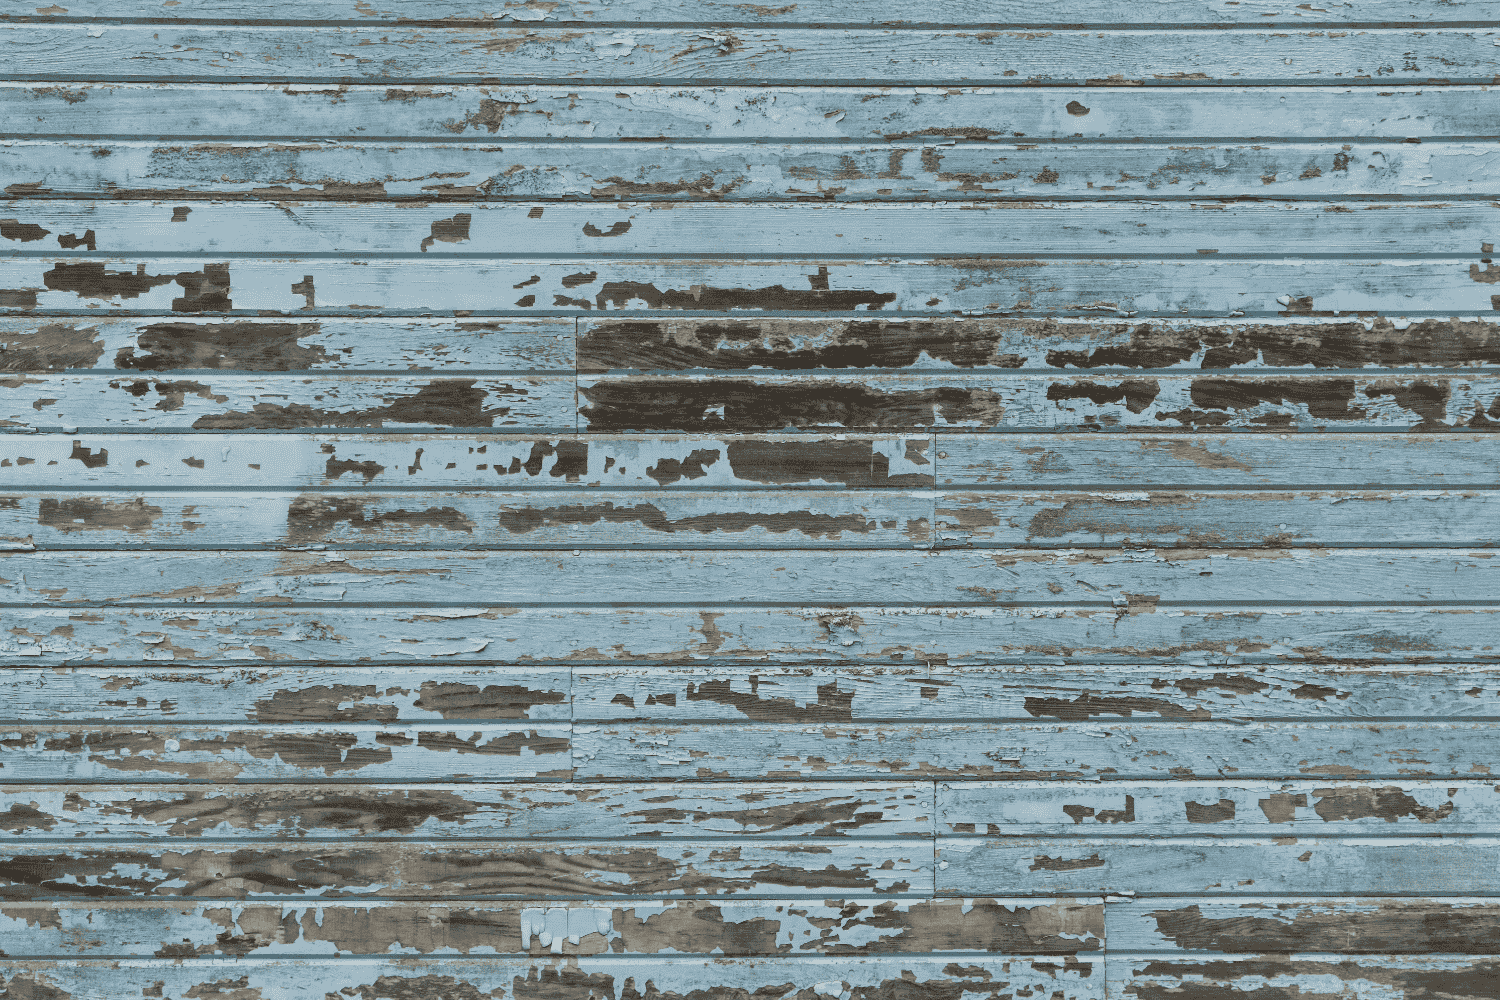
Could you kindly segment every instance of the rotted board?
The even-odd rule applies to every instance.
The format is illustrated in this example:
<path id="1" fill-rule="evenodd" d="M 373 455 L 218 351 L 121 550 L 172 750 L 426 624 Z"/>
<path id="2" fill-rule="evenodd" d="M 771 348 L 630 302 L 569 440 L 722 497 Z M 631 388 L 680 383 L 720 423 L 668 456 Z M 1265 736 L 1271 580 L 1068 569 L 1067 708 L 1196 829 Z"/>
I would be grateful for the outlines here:
<path id="1" fill-rule="evenodd" d="M 1182 147 L 1153 142 L 1013 144 L 905 140 L 874 145 L 819 142 L 736 144 L 674 142 L 639 147 L 586 142 L 489 145 L 465 141 L 317 142 L 0 140 L 0 169 L 19 180 L 6 186 L 10 196 L 39 198 L 72 196 L 173 200 L 195 209 L 202 199 L 372 201 L 581 200 L 646 199 L 653 202 L 802 200 L 926 202 L 1070 197 L 1217 198 L 1248 196 L 1347 198 L 1367 196 L 1428 197 L 1439 187 L 1444 198 L 1481 198 L 1493 192 L 1500 174 L 1500 151 L 1487 142 L 1432 140 L 1417 144 L 1360 140 L 1263 144 L 1215 143 Z"/>
<path id="2" fill-rule="evenodd" d="M 909 899 L 846 896 L 831 903 L 812 900 L 754 901 L 730 897 L 714 900 L 502 902 L 438 906 L 388 901 L 298 903 L 219 901 L 189 904 L 115 899 L 8 904 L 0 912 L 0 934 L 4 934 L 11 959 L 63 954 L 75 958 L 103 955 L 182 958 L 395 955 L 633 955 L 710 954 L 724 957 L 974 953 L 990 955 L 1061 955 L 1096 961 L 1103 948 L 1104 908 L 1101 900 Z"/>

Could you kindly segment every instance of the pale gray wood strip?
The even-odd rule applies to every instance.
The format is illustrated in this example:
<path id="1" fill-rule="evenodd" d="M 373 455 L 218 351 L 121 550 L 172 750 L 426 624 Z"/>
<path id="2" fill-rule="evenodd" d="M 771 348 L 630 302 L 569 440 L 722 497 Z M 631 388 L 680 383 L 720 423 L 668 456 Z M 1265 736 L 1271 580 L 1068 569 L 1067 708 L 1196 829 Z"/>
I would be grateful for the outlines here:
<path id="1" fill-rule="evenodd" d="M 1488 83 L 1500 66 L 1491 29 L 1385 28 L 1326 30 L 1228 28 L 1213 32 L 1101 28 L 1084 31 L 804 28 L 766 26 L 604 29 L 548 26 L 468 28 L 381 26 L 111 25 L 102 31 L 88 24 L 20 24 L 0 35 L 0 48 L 11 79 L 248 81 L 430 83 L 499 81 L 658 82 L 674 84 L 818 83 L 833 79 L 845 84 L 978 83 L 997 85 L 1107 83 L 1111 84 L 1294 83 Z"/>
<path id="2" fill-rule="evenodd" d="M 1209 837 L 1254 835 L 1264 837 L 1388 836 L 1395 837 L 1442 836 L 1493 833 L 1500 804 L 1500 791 L 1492 783 L 1466 779 L 1455 783 L 1401 781 L 1393 784 L 1303 781 L 1256 784 L 1173 780 L 1135 783 L 1113 782 L 1066 787 L 1056 784 L 940 783 L 937 790 L 940 834 L 1058 836 Z"/>
<path id="3" fill-rule="evenodd" d="M 1169 838 L 946 838 L 938 840 L 938 894 L 967 896 L 1002 890 L 1011 894 L 1049 894 L 1128 893 L 1136 895 L 1246 895 L 1495 894 L 1500 887 L 1496 872 L 1500 841 L 1493 837 L 1417 838 L 1382 837 L 1300 838 L 1225 838 L 1180 836 Z"/>
<path id="4" fill-rule="evenodd" d="M 1482 196 L 1500 189 L 1500 152 L 1489 142 L 1433 141 L 1420 144 L 1356 142 L 1209 143 L 1185 147 L 1157 143 L 945 144 L 936 136 L 930 144 L 899 142 L 887 145 L 781 144 L 734 145 L 663 143 L 641 146 L 558 144 L 375 143 L 208 141 L 196 143 L 46 140 L 0 140 L 0 163 L 14 197 L 71 196 L 179 200 L 191 207 L 204 198 L 465 201 L 493 199 L 544 199 L 684 201 L 705 198 L 730 201 L 818 198 L 839 201 L 987 200 L 1011 197 L 1229 197 Z"/>
<path id="5" fill-rule="evenodd" d="M 350 959 L 243 959 L 233 962 L 162 958 L 80 961 L 68 959 L 12 962 L 0 974 L 0 985 L 19 995 L 46 996 L 45 991 L 64 991 L 71 1000 L 116 1000 L 123 991 L 134 997 L 160 983 L 167 997 L 242 993 L 280 1000 L 325 1000 L 329 994 L 380 997 L 504 996 L 516 987 L 538 994 L 592 990 L 596 996 L 614 997 L 629 987 L 641 992 L 648 982 L 669 998 L 705 993 L 789 991 L 815 993 L 815 987 L 839 985 L 859 1000 L 877 1000 L 918 991 L 950 995 L 969 993 L 1004 996 L 998 989 L 1014 989 L 1063 1000 L 1103 1000 L 1104 963 L 1059 957 L 973 958 L 960 962 L 944 957 L 748 959 L 666 956 L 638 958 L 587 956 L 561 966 L 549 959 L 468 957 L 419 960 L 404 958 Z"/>
<path id="6" fill-rule="evenodd" d="M 666 492 L 579 490 L 544 495 L 513 492 L 254 492 L 214 493 L 151 492 L 0 494 L 0 546 L 12 549 L 183 548 L 306 546 L 497 549 L 526 548 L 908 548 L 929 546 L 932 498 L 895 490 L 825 491 Z M 1459 505 L 1480 512 L 1481 502 Z M 1469 519 L 1456 512 L 1460 525 Z"/>
<path id="7" fill-rule="evenodd" d="M 196 21 L 206 20 L 307 22 L 343 20 L 369 23 L 431 21 L 489 26 L 515 24 L 673 22 L 740 24 L 791 23 L 897 25 L 907 24 L 1040 25 L 1089 25 L 1119 23 L 1202 24 L 1433 23 L 1488 20 L 1489 8 L 1473 0 L 1387 0 L 1325 3 L 1320 8 L 1292 8 L 1266 0 L 1182 2 L 1178 0 L 1135 0 L 1127 7 L 1098 0 L 1087 0 L 1057 12 L 1014 0 L 946 0 L 915 10 L 893 9 L 878 0 L 805 0 L 793 6 L 748 5 L 716 0 L 690 4 L 677 0 L 644 0 L 606 4 L 584 0 L 553 3 L 530 0 L 483 8 L 434 0 L 410 0 L 383 6 L 346 0 L 318 0 L 269 12 L 264 6 L 237 0 L 210 0 L 187 7 L 169 7 L 140 0 L 76 0 L 69 8 L 55 6 L 22 12 L 29 20 L 50 21 L 91 18 Z"/>
<path id="8" fill-rule="evenodd" d="M 110 609 L 20 608 L 9 610 L 0 655 L 8 664 L 46 665 L 189 660 L 207 664 L 354 662 L 505 662 L 522 663 L 665 661 L 827 663 L 1178 663 L 1188 665 L 1293 662 L 1415 663 L 1493 662 L 1497 610 L 1491 606 L 1298 606 L 1279 608 L 1241 604 L 1177 609 L 1046 607 L 835 607 L 650 609 L 452 607 L 343 609 L 336 607 L 219 609 L 180 603 L 166 606 Z"/>
<path id="9" fill-rule="evenodd" d="M 321 309 L 365 313 L 561 310 L 574 315 L 607 311 L 851 313 L 884 310 L 891 312 L 1159 313 L 1298 315 L 1343 312 L 1476 314 L 1491 311 L 1500 265 L 1448 259 L 1392 258 L 1237 259 L 1212 254 L 1170 259 L 998 259 L 994 258 L 768 259 L 444 259 L 418 253 L 414 258 L 243 258 L 206 263 L 203 257 L 97 258 L 70 260 L 0 257 L 0 310 L 7 314 L 103 308 L 146 314 L 218 312 L 304 314 L 306 281 L 311 275 Z"/>
<path id="10" fill-rule="evenodd" d="M 1435 545 L 1457 543 L 1487 547 L 1494 543 L 1492 504 L 1500 503 L 1500 496 L 1484 491 L 1287 490 L 1281 491 L 1233 492 L 1184 491 L 988 492 L 943 492 L 938 496 L 935 523 L 938 545 L 989 547 L 1013 545 L 1053 546 L 1290 547 L 1364 544 L 1372 539 L 1391 545 Z"/>
<path id="11" fill-rule="evenodd" d="M 6 488 L 155 487 L 315 488 L 528 489 L 558 490 L 591 487 L 661 490 L 816 488 L 929 488 L 935 478 L 931 435 L 769 435 L 722 437 L 654 436 L 523 437 L 495 434 L 262 434 L 239 432 L 196 435 L 144 434 L 0 435 L 0 480 Z"/>
<path id="12" fill-rule="evenodd" d="M 932 895 L 932 848 L 923 841 L 770 842 L 737 840 L 702 841 L 568 842 L 373 842 L 350 846 L 333 843 L 229 843 L 184 847 L 182 843 L 66 844 L 29 843 L 10 846 L 0 864 L 0 901 L 84 897 L 200 896 L 246 899 L 322 897 L 412 899 L 430 902 L 492 897 L 548 898 L 632 896 L 837 894 Z"/>
<path id="13" fill-rule="evenodd" d="M 743 783 L 600 784 L 520 782 L 497 786 L 479 781 L 425 784 L 167 785 L 163 783 L 91 785 L 82 782 L 0 786 L 0 831 L 9 843 L 45 840 L 76 842 L 92 837 L 198 841 L 402 838 L 430 841 L 499 839 L 521 841 L 574 838 L 625 839 L 708 837 L 733 838 L 931 838 L 934 830 L 934 787 L 931 781 L 763 783 L 750 792 Z"/>
<path id="14" fill-rule="evenodd" d="M 167 202 L 29 199 L 0 202 L 0 214 L 9 217 L 2 246 L 16 252 L 83 257 L 87 251 L 111 254 L 397 254 L 523 256 L 692 256 L 730 252 L 748 255 L 944 255 L 961 246 L 965 255 L 1036 255 L 1329 254 L 1415 256 L 1462 253 L 1483 257 L 1482 246 L 1500 241 L 1500 224 L 1465 202 L 1166 202 L 1132 201 L 1086 202 L 747 204 L 704 202 L 543 203 L 303 202 L 214 202 L 178 206 Z M 61 288 L 75 270 L 57 266 L 46 285 Z M 585 288 L 600 278 L 581 267 L 572 287 Z M 597 288 L 573 294 L 591 298 Z M 732 250 L 723 239 L 733 231 Z"/>
<path id="15" fill-rule="evenodd" d="M 1208 721 L 1214 719 L 1500 718 L 1500 670 L 1462 665 L 1422 668 L 1406 665 L 1396 668 L 1284 665 L 1250 669 L 1106 666 L 963 668 L 921 663 L 905 666 L 784 667 L 771 664 L 727 666 L 576 666 L 572 672 L 572 715 L 577 721 L 670 721 L 704 720 L 817 723 L 861 720 L 1096 720 L 1151 719 Z M 36 673 L 38 686 L 55 674 L 18 670 L 12 673 L 21 682 Z M 119 678 L 120 672 L 98 670 L 79 674 L 80 683 L 95 677 Z"/>
<path id="16" fill-rule="evenodd" d="M 788 370 L 799 372 L 886 369 L 904 371 L 1090 370 L 1101 374 L 1119 369 L 1242 371 L 1262 369 L 1488 368 L 1500 363 L 1500 326 L 1483 318 L 1290 317 L 1252 320 L 980 317 L 936 319 L 874 316 L 836 319 L 777 318 L 586 318 L 579 320 L 578 368 L 590 374 L 624 371 L 666 372 L 696 369 L 713 371 Z"/>
<path id="17" fill-rule="evenodd" d="M 1113 902 L 1109 907 L 1109 944 L 1120 951 L 1240 953 L 1288 953 L 1312 950 L 1350 954 L 1495 953 L 1500 950 L 1500 902 L 1486 897 L 1408 898 L 1329 897 L 1318 899 L 1293 899 L 1268 897 L 1228 900 L 1213 897 Z"/>
<path id="18" fill-rule="evenodd" d="M 189 904 L 113 899 L 5 905 L 0 912 L 0 934 L 11 960 L 32 956 L 261 957 L 388 955 L 628 955 L 713 954 L 727 957 L 969 953 L 1096 956 L 1103 948 L 1104 905 L 1098 900 L 1058 901 L 983 899 L 932 901 L 845 896 L 831 902 L 667 899 L 648 902 L 502 902 L 447 906 L 382 901 L 306 904 L 215 902 Z"/>
<path id="19" fill-rule="evenodd" d="M 0 556 L 0 606 L 145 605 L 190 602 L 196 606 L 329 603 L 454 606 L 481 596 L 492 605 L 522 607 L 622 606 L 694 607 L 709 593 L 724 607 L 781 605 L 964 606 L 1067 605 L 1110 609 L 1120 616 L 1150 614 L 1154 609 L 1203 607 L 1259 600 L 1272 607 L 1299 604 L 1500 604 L 1500 563 L 1492 550 L 1321 549 L 1021 550 L 914 552 L 863 550 L 843 552 L 812 551 L 542 550 L 495 554 L 463 551 L 216 551 L 6 553 Z"/>
<path id="20" fill-rule="evenodd" d="M 481 781 L 566 780 L 572 775 L 568 724 L 548 723 L 525 726 L 490 723 L 408 725 L 393 727 L 359 723 L 204 727 L 181 726 L 162 720 L 136 726 L 28 726 L 6 729 L 0 737 L 0 782 L 106 781 L 439 781 L 461 779 Z"/>
<path id="21" fill-rule="evenodd" d="M 101 429 L 216 430 L 307 429 L 321 427 L 417 428 L 457 427 L 574 430 L 575 378 L 562 375 L 522 375 L 509 377 L 445 378 L 363 375 L 322 375 L 314 379 L 291 375 L 212 374 L 177 378 L 147 375 L 143 377 L 46 372 L 2 379 L 8 405 L 0 404 L 0 419 L 10 426 L 22 425 Z"/>
<path id="22" fill-rule="evenodd" d="M 1226 779 L 1289 780 L 1321 776 L 1387 780 L 1427 777 L 1483 777 L 1489 771 L 1500 730 L 1495 723 L 1351 722 L 1164 723 L 1128 722 L 1051 724 L 960 723 L 774 724 L 574 724 L 572 743 L 577 777 L 584 779 L 763 779 L 895 777 L 966 778 L 1013 781 Z M 1000 891 L 994 888 L 974 888 L 970 894 Z"/>
<path id="23" fill-rule="evenodd" d="M 1352 959 L 1336 954 L 1280 954 L 1248 959 L 1111 954 L 1108 960 L 1108 988 L 1111 995 L 1156 1000 L 1195 994 L 1227 999 L 1276 993 L 1295 995 L 1313 992 L 1330 1000 L 1353 1000 L 1375 996 L 1406 1000 L 1440 996 L 1454 1000 L 1481 1000 L 1492 995 L 1495 978 L 1500 974 L 1500 961 L 1480 949 L 1461 949 L 1461 954 L 1406 956 L 1371 955 Z"/>
<path id="24" fill-rule="evenodd" d="M 938 448 L 939 486 L 982 486 L 986 488 L 1123 488 L 1150 489 L 1166 485 L 1215 488 L 1271 486 L 1290 487 L 1411 485 L 1431 489 L 1492 482 L 1500 468 L 1488 438 L 1482 435 L 1306 435 L 1098 436 L 944 434 Z"/>
<path id="25" fill-rule="evenodd" d="M 309 668 L 233 669 L 102 670 L 79 668 L 51 671 L 26 669 L 0 670 L 0 718 L 13 722 L 53 722 L 68 719 L 93 719 L 107 722 L 178 723 L 229 721 L 265 723 L 333 723 L 528 720 L 544 722 L 570 722 L 570 671 L 565 668 L 516 668 L 497 666 L 458 668 L 364 668 L 334 664 Z"/>
<path id="26" fill-rule="evenodd" d="M 1127 375 L 1000 374 L 920 375 L 848 374 L 836 379 L 787 373 L 695 376 L 579 376 L 578 393 L 580 428 L 590 431 L 764 432 L 790 429 L 857 431 L 930 427 L 939 430 L 1229 430 L 1270 431 L 1340 429 L 1440 431 L 1458 429 L 1490 430 L 1500 425 L 1500 380 L 1491 375 L 1297 374 L 1268 375 L 1229 373 L 1203 377 L 1177 374 Z M 51 380 L 27 389 L 32 393 L 62 393 Z M 12 412 L 17 423 L 29 417 L 19 405 Z M 55 411 L 49 406 L 35 422 L 44 424 Z"/>
<path id="27" fill-rule="evenodd" d="M 476 371 L 573 372 L 575 321 L 563 318 L 459 319 L 437 320 L 414 318 L 395 320 L 321 317 L 313 319 L 211 321 L 190 317 L 133 320 L 102 317 L 98 319 L 0 318 L 0 372 L 29 372 L 83 369 L 144 373 L 177 370 L 215 369 L 243 371 L 411 371 L 442 370 L 446 375 Z M 307 290 L 309 306 L 315 301 L 315 288 Z"/>
<path id="28" fill-rule="evenodd" d="M 418 139 L 646 139 L 706 141 L 752 139 L 896 140 L 1181 139 L 1495 137 L 1487 88 L 1434 86 L 1256 88 L 1252 87 L 1162 88 L 797 87 L 725 87 L 678 89 L 631 86 L 426 86 L 405 88 L 376 85 L 0 83 L 0 107 L 26 125 L 15 137 L 210 137 L 215 139 L 340 137 Z"/>

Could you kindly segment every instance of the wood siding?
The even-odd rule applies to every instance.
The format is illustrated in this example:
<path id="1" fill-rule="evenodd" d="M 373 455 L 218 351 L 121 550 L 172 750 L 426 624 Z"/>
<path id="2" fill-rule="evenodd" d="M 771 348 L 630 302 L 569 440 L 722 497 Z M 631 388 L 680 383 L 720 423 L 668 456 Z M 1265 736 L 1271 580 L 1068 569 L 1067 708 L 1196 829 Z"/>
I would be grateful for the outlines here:
<path id="1" fill-rule="evenodd" d="M 1500 329 L 1500 5 L 1482 0 L 986 2 L 569 0 L 247 3 L 242 0 L 68 0 L 0 12 L 0 1000 L 1226 1000 L 1495 998 L 1500 976 Z"/>

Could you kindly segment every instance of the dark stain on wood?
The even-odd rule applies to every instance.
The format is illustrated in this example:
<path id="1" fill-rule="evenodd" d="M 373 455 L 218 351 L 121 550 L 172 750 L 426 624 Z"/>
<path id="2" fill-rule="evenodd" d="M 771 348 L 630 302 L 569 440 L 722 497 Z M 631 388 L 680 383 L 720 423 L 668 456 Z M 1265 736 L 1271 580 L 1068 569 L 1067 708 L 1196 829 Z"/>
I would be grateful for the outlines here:
<path id="1" fill-rule="evenodd" d="M 251 411 L 228 412 L 201 416 L 193 422 L 194 429 L 221 430 L 257 429 L 293 429 L 309 427 L 382 427 L 388 424 L 455 427 L 488 427 L 512 411 L 507 406 L 484 406 L 490 397 L 486 390 L 477 387 L 474 379 L 432 380 L 410 395 L 394 397 L 387 405 L 346 411 L 332 410 L 301 404 L 256 403 Z M 515 386 L 511 390 L 520 396 L 527 392 L 523 387 Z"/>
<path id="2" fill-rule="evenodd" d="M 471 213 L 458 213 L 450 218 L 434 221 L 430 227 L 430 235 L 421 241 L 420 250 L 425 253 L 437 242 L 455 243 L 467 241 L 470 237 Z"/>
<path id="3" fill-rule="evenodd" d="M 1081 721 L 1104 716 L 1128 718 L 1138 714 L 1168 719 L 1205 720 L 1212 718 L 1211 711 L 1200 706 L 1186 708 L 1166 700 L 1142 696 L 1115 696 L 1099 695 L 1085 692 L 1072 699 L 1027 696 L 1024 703 L 1025 711 L 1034 718 L 1053 718 L 1069 721 Z"/>
<path id="4" fill-rule="evenodd" d="M 1229 821 L 1235 819 L 1235 802 L 1231 799 L 1221 798 L 1215 803 L 1200 803 L 1193 801 L 1185 802 L 1186 820 L 1192 824 L 1212 824 Z"/>
<path id="5" fill-rule="evenodd" d="M 413 509 L 398 508 L 389 510 L 377 509 L 378 501 L 372 498 L 315 494 L 297 496 L 287 507 L 287 540 L 296 543 L 323 541 L 337 534 L 341 525 L 352 531 L 389 540 L 405 532 L 428 527 L 471 535 L 475 526 L 468 516 L 450 506 Z M 382 470 L 383 466 L 366 475 L 366 483 Z M 366 469 L 346 467 L 338 472 L 351 471 L 365 473 Z M 329 478 L 338 478 L 333 473 L 330 459 Z"/>
<path id="6" fill-rule="evenodd" d="M 813 539 L 836 538 L 844 533 L 865 534 L 878 530 L 879 522 L 856 514 L 833 515 L 803 511 L 760 513 L 728 511 L 670 519 L 656 504 L 646 502 L 627 505 L 606 502 L 599 504 L 558 505 L 549 507 L 511 506 L 502 508 L 496 517 L 499 526 L 512 534 L 524 534 L 544 528 L 620 524 L 637 524 L 646 529 L 666 534 L 695 532 L 705 534 L 738 533 L 758 528 L 778 534 L 796 532 Z M 683 478 L 664 470 L 660 461 L 649 473 L 667 480 L 663 485 Z M 909 525 L 913 529 L 925 527 L 924 523 Z"/>
<path id="7" fill-rule="evenodd" d="M 103 341 L 99 340 L 97 328 L 73 326 L 59 321 L 41 324 L 34 332 L 0 336 L 0 371 L 20 372 L 29 371 L 52 371 L 79 368 L 87 369 L 95 366 L 104 353 Z"/>
<path id="8" fill-rule="evenodd" d="M 1414 798 L 1398 787 L 1351 786 L 1314 789 L 1314 812 L 1325 821 L 1345 821 L 1377 817 L 1391 824 L 1408 815 L 1425 824 L 1435 823 L 1453 814 L 1456 806 L 1450 801 L 1435 808 L 1422 806 Z"/>
<path id="9" fill-rule="evenodd" d="M 1436 953 L 1463 954 L 1493 954 L 1500 945 L 1500 907 L 1493 904 L 1463 905 L 1443 901 L 1386 899 L 1371 900 L 1366 906 L 1311 906 L 1299 901 L 1245 904 L 1238 916 L 1206 917 L 1199 904 L 1151 911 L 1158 933 L 1183 949 L 1237 954 L 1312 951 L 1403 954 Z"/>
<path id="10" fill-rule="evenodd" d="M 449 682 L 443 683 L 424 681 L 413 707 L 426 711 L 435 711 L 447 719 L 526 719 L 534 706 L 563 704 L 567 699 L 566 692 L 553 690 L 536 690 L 523 685 L 486 685 L 482 688 L 477 685 Z M 565 741 L 554 749 L 567 749 Z"/>
<path id="11" fill-rule="evenodd" d="M 181 369 L 228 369 L 250 371 L 297 371 L 316 367 L 333 359 L 319 346 L 303 346 L 301 340 L 319 335 L 320 327 L 317 323 L 266 323 L 232 322 L 207 324 L 169 323 L 148 325 L 138 335 L 135 347 L 124 347 L 116 353 L 115 364 L 117 368 L 150 371 Z"/>
<path id="12" fill-rule="evenodd" d="M 828 311 L 882 308 L 896 300 L 896 293 L 871 290 L 828 290 L 826 267 L 820 284 L 813 275 L 814 287 L 808 290 L 787 289 L 780 285 L 758 288 L 720 288 L 698 285 L 685 290 L 670 289 L 663 291 L 651 283 L 627 281 L 605 281 L 595 299 L 596 308 L 629 308 L 634 301 L 644 302 L 646 308 L 722 311 L 741 309 L 804 311 Z"/>
<path id="13" fill-rule="evenodd" d="M 74 293 L 83 298 L 136 298 L 155 288 L 176 282 L 184 289 L 183 296 L 173 300 L 172 309 L 177 312 L 227 311 L 231 309 L 229 264 L 206 264 L 202 270 L 160 275 L 147 275 L 144 264 L 137 265 L 136 272 L 108 270 L 103 263 L 82 262 L 78 263 L 58 263 L 42 275 L 46 289 Z"/>
<path id="14" fill-rule="evenodd" d="M 852 702 L 855 692 L 839 690 L 838 681 L 817 685 L 817 702 L 799 706 L 793 699 L 759 695 L 759 689 L 763 683 L 756 675 L 749 677 L 750 692 L 734 691 L 729 680 L 705 680 L 697 684 L 688 683 L 685 696 L 687 702 L 704 701 L 731 707 L 748 719 L 771 722 L 835 722 L 852 720 Z"/>
<path id="15" fill-rule="evenodd" d="M 111 501 L 96 497 L 84 496 L 64 499 L 42 498 L 39 503 L 37 524 L 68 534 L 80 532 L 103 531 L 122 531 L 134 534 L 147 534 L 162 513 L 161 508 L 147 503 L 141 498 L 125 501 Z"/>
<path id="16" fill-rule="evenodd" d="M 990 390 L 952 386 L 910 390 L 882 390 L 855 383 L 814 381 L 770 385 L 742 379 L 705 380 L 641 378 L 602 381 L 579 388 L 579 394 L 589 403 L 580 410 L 592 431 L 648 430 L 710 432 L 826 428 L 914 428 L 946 423 L 976 422 L 986 426 L 999 423 L 1005 410 L 1004 397 Z"/>
<path id="17" fill-rule="evenodd" d="M 934 478 L 931 473 L 890 473 L 890 457 L 876 449 L 874 441 L 856 439 L 825 441 L 812 443 L 751 440 L 731 440 L 727 448 L 729 463 L 736 477 L 746 481 L 774 484 L 785 484 L 820 481 L 854 487 L 917 487 L 932 485 Z M 925 441 L 907 441 L 905 457 L 915 464 L 927 465 Z"/>
<path id="18" fill-rule="evenodd" d="M 1029 871 L 1069 871 L 1107 866 L 1107 860 L 1100 858 L 1096 853 L 1088 858 L 1075 859 L 1071 858 L 1056 858 L 1044 855 L 1034 857 Z"/>

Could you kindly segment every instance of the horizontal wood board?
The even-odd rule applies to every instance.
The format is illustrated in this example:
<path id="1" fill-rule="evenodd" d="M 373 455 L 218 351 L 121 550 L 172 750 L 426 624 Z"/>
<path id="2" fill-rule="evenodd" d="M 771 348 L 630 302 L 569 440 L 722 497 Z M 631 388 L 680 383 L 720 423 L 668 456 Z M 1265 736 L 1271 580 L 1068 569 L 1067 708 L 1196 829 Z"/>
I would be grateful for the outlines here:
<path id="1" fill-rule="evenodd" d="M 18 1000 L 988 1000 L 1491 998 L 1500 972 L 1500 585 L 1495 582 L 1500 450 L 1500 12 L 1474 0 L 1149 0 L 1060 4 L 527 0 L 502 4 L 67 0 L 0 11 L 0 994 Z"/>

